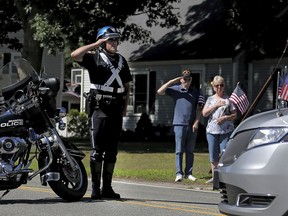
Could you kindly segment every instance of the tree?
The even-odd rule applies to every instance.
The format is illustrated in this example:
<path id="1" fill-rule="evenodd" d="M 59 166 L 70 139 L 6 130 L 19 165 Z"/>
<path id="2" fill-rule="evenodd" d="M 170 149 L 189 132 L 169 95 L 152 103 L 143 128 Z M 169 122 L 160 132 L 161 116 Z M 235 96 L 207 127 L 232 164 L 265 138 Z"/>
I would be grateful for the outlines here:
<path id="1" fill-rule="evenodd" d="M 246 0 L 222 0 L 226 11 L 225 15 L 227 24 L 233 33 L 233 38 L 235 46 L 235 51 L 245 51 L 248 59 L 250 60 L 255 59 L 259 59 L 267 57 L 279 57 L 287 42 L 288 32 L 288 2 L 280 0 L 274 1 L 252 0 L 254 1 Z"/>
<path id="2" fill-rule="evenodd" d="M 177 26 L 179 14 L 173 11 L 173 4 L 182 0 L 79 0 L 16 0 L 12 1 L 4 0 L 0 1 L 1 6 L 0 13 L 0 44 L 5 44 L 14 49 L 21 50 L 22 56 L 25 58 L 39 71 L 41 64 L 43 48 L 47 48 L 50 53 L 54 53 L 58 51 L 63 51 L 66 46 L 72 49 L 79 46 L 79 42 L 86 43 L 90 43 L 95 39 L 97 31 L 100 27 L 107 25 L 112 25 L 121 30 L 122 36 L 122 40 L 128 40 L 132 42 L 153 42 L 150 36 L 150 32 L 141 27 L 134 24 L 127 24 L 127 18 L 134 15 L 141 14 L 146 14 L 147 18 L 146 23 L 148 27 L 154 26 L 167 27 Z M 22 28 L 24 35 L 24 40 L 21 44 L 18 39 L 8 37 L 8 33 L 20 31 Z"/>

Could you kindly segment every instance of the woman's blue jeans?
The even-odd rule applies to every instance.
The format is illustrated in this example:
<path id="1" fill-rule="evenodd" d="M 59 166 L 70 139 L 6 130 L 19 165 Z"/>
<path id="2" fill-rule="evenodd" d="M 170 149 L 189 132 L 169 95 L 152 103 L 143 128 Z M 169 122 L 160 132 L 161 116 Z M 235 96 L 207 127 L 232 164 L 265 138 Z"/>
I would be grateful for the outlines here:
<path id="1" fill-rule="evenodd" d="M 228 132 L 230 133 L 222 134 L 216 134 L 206 133 L 206 135 L 208 143 L 209 156 L 210 162 L 218 162 L 219 160 L 220 153 L 226 148 L 226 145 L 232 132 Z"/>

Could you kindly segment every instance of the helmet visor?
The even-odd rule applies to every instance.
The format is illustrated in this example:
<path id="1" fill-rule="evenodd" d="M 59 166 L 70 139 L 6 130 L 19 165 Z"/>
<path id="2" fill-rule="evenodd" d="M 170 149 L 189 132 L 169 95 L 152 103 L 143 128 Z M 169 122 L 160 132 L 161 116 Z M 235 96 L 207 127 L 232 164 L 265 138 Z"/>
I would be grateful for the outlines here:
<path id="1" fill-rule="evenodd" d="M 113 38 L 117 38 L 117 40 L 120 36 L 120 34 L 118 33 L 106 33 L 105 35 L 104 33 L 104 38 L 110 38 L 108 39 Z"/>

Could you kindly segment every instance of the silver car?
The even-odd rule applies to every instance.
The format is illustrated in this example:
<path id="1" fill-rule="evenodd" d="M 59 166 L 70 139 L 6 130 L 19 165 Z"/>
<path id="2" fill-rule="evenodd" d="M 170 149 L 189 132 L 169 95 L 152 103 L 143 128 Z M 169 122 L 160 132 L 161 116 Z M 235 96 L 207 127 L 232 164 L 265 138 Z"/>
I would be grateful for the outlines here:
<path id="1" fill-rule="evenodd" d="M 215 171 L 214 176 L 214 187 L 220 189 L 222 200 L 218 206 L 221 213 L 229 215 L 241 215 L 245 216 L 249 215 L 268 216 L 288 216 L 288 108 L 278 110 L 273 110 L 257 114 L 245 120 L 236 128 L 231 136 L 226 148 L 220 159 L 219 166 Z"/>

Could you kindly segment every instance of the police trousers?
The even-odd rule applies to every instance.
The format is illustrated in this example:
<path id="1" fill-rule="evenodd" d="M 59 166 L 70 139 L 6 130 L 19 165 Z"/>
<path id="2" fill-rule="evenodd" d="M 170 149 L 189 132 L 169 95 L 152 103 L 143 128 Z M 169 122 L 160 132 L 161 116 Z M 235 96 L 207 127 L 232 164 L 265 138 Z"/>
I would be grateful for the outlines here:
<path id="1" fill-rule="evenodd" d="M 104 160 L 105 163 L 116 163 L 118 150 L 118 145 L 122 129 L 123 116 L 122 118 L 123 107 L 122 104 L 115 103 L 115 104 L 109 102 L 109 106 L 105 105 L 101 105 L 102 101 L 100 101 L 100 106 L 95 108 L 91 107 L 91 114 L 89 117 L 90 139 L 92 146 L 92 151 L 90 159 L 93 161 L 101 162 Z"/>

